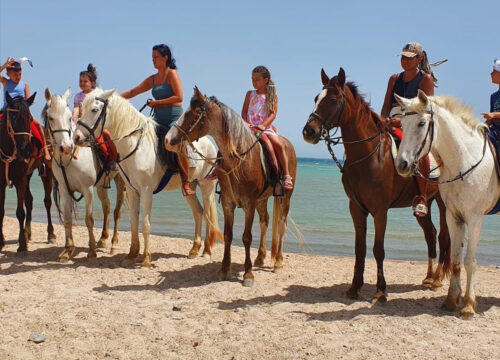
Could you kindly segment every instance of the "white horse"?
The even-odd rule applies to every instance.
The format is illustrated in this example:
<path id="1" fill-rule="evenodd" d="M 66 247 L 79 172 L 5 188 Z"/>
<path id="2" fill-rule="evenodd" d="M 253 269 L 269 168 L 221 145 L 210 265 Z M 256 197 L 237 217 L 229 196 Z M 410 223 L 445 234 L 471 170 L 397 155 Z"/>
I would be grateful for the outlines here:
<path id="1" fill-rule="evenodd" d="M 483 216 L 492 210 L 500 196 L 500 183 L 495 167 L 494 153 L 488 145 L 485 125 L 474 118 L 471 109 L 455 99 L 447 96 L 428 97 L 420 90 L 418 96 L 410 100 L 395 96 L 406 112 L 402 120 L 404 135 L 397 158 L 396 164 L 399 174 L 410 176 L 415 172 L 417 161 L 431 151 L 441 162 L 439 185 L 439 190 L 448 210 L 446 216 L 451 239 L 451 251 L 452 273 L 448 295 L 442 307 L 452 310 L 457 310 L 461 297 L 460 275 L 463 247 L 466 241 L 466 226 L 468 230 L 467 252 L 464 263 L 467 274 L 467 282 L 464 303 L 461 313 L 462 318 L 467 318 L 475 314 L 476 302 L 474 287 L 474 276 L 476 265 L 476 249 L 479 242 Z"/>
<path id="2" fill-rule="evenodd" d="M 98 174 L 101 169 L 94 152 L 90 147 L 75 147 L 72 138 L 75 126 L 72 120 L 72 114 L 68 105 L 68 100 L 71 92 L 69 88 L 63 95 L 52 95 L 49 89 L 45 90 L 46 105 L 42 113 L 52 144 L 53 152 L 53 173 L 58 183 L 58 187 L 62 202 L 63 211 L 63 219 L 65 230 L 65 247 L 58 257 L 58 261 L 68 261 L 75 250 L 72 234 L 72 211 L 74 200 L 78 200 L 74 192 L 79 192 L 85 200 L 86 215 L 85 220 L 89 235 L 89 249 L 88 258 L 96 257 L 96 245 L 93 230 L 94 222 L 92 210 L 93 204 L 93 190 Z M 113 170 L 108 176 L 115 181 L 117 192 L 116 203 L 114 213 L 114 230 L 112 240 L 111 255 L 116 251 L 118 243 L 118 225 L 121 213 L 121 207 L 124 201 L 124 194 L 125 184 L 118 172 Z M 102 177 L 96 186 L 98 196 L 101 202 L 104 217 L 102 234 L 97 247 L 105 247 L 108 236 L 110 205 L 107 189 L 103 187 L 104 177 Z"/>
<path id="3" fill-rule="evenodd" d="M 122 262 L 122 266 L 133 266 L 139 253 L 139 235 L 138 231 L 140 206 L 142 202 L 142 231 L 144 239 L 144 253 L 142 266 L 151 268 L 151 256 L 149 243 L 150 221 L 153 193 L 160 183 L 168 167 L 158 159 L 155 153 L 157 138 L 155 131 L 157 124 L 153 119 L 145 116 L 134 108 L 131 103 L 115 93 L 115 89 L 106 91 L 97 89 L 87 95 L 83 104 L 82 117 L 74 136 L 75 143 L 84 144 L 88 139 L 91 131 L 93 136 L 99 136 L 104 128 L 108 130 L 113 138 L 121 159 L 119 165 L 126 183 L 130 209 L 132 240 L 129 254 Z M 186 196 L 186 201 L 192 210 L 195 223 L 195 232 L 193 246 L 189 254 L 189 258 L 197 256 L 201 243 L 201 229 L 203 216 L 206 221 L 206 234 L 203 255 L 210 256 L 213 243 L 216 236 L 222 239 L 218 223 L 217 210 L 215 200 L 215 182 L 203 180 L 212 168 L 202 160 L 198 160 L 195 167 L 189 170 L 189 180 L 192 187 L 198 185 L 201 189 L 204 207 L 202 207 L 196 195 Z M 197 151 L 210 159 L 216 156 L 216 148 L 208 138 L 201 138 L 195 145 Z M 170 180 L 164 190 L 171 190 L 180 189 L 182 183 L 179 174 L 174 174 Z"/>

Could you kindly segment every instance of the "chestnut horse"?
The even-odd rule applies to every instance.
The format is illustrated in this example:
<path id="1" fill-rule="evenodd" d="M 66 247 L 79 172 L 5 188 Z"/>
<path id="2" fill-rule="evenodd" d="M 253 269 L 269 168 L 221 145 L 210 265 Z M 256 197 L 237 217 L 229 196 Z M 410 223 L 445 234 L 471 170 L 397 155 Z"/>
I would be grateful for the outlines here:
<path id="1" fill-rule="evenodd" d="M 17 97 L 13 99 L 6 92 L 7 107 L 0 121 L 0 236 L 0 250 L 5 246 L 5 239 L 3 233 L 3 220 L 5 212 L 5 192 L 6 186 L 10 187 L 15 186 L 17 195 L 17 205 L 16 214 L 19 224 L 19 234 L 18 238 L 19 246 L 17 250 L 18 254 L 26 254 L 27 250 L 27 241 L 30 235 L 26 230 L 25 223 L 28 225 L 31 218 L 32 202 L 33 198 L 29 190 L 29 179 L 32 175 L 28 175 L 30 166 L 32 150 L 30 145 L 32 116 L 29 109 L 34 100 L 36 93 L 26 100 L 22 97 Z M 24 207 L 26 204 L 26 212 Z"/>
<path id="2" fill-rule="evenodd" d="M 252 286 L 254 282 L 254 276 L 252 272 L 252 262 L 250 258 L 250 248 L 252 241 L 252 235 L 251 231 L 256 209 L 260 217 L 261 239 L 258 255 L 255 261 L 256 266 L 263 266 L 266 253 L 266 235 L 269 219 L 267 208 L 268 198 L 273 195 L 273 186 L 268 186 L 267 179 L 262 167 L 260 146 L 256 137 L 242 118 L 231 109 L 214 98 L 207 98 L 196 88 L 189 108 L 178 120 L 176 124 L 170 129 L 165 138 L 165 147 L 171 151 L 178 151 L 182 141 L 193 142 L 205 135 L 212 136 L 218 147 L 222 157 L 219 163 L 214 163 L 207 159 L 215 168 L 221 188 L 221 198 L 224 215 L 224 232 L 225 246 L 221 272 L 221 278 L 225 280 L 230 279 L 231 249 L 233 234 L 234 211 L 236 206 L 243 208 L 245 215 L 245 226 L 242 240 L 245 247 L 245 272 L 243 278 L 243 286 Z M 284 190 L 283 197 L 274 197 L 271 261 L 274 265 L 274 271 L 282 269 L 283 253 L 283 243 L 291 197 L 293 190 Z M 289 164 L 290 174 L 295 179 L 297 162 L 293 146 L 286 138 L 281 138 Z"/>
<path id="3" fill-rule="evenodd" d="M 355 230 L 355 266 L 352 284 L 346 295 L 352 298 L 358 298 L 360 289 L 363 284 L 363 274 L 365 266 L 367 217 L 369 213 L 374 217 L 375 237 L 373 250 L 377 265 L 377 288 L 373 301 L 387 302 L 386 283 L 383 271 L 383 263 L 385 255 L 384 239 L 389 208 L 409 207 L 418 190 L 417 184 L 414 178 L 405 178 L 397 174 L 391 152 L 391 140 L 380 116 L 373 111 L 359 93 L 357 87 L 351 82 L 346 83 L 344 71 L 341 67 L 338 75 L 330 79 L 322 68 L 321 75 L 323 88 L 315 99 L 315 107 L 303 130 L 304 141 L 315 144 L 320 140 L 325 140 L 330 148 L 331 144 L 339 141 L 332 140 L 328 131 L 334 128 L 340 128 L 342 141 L 345 146 L 345 162 L 342 171 L 342 180 L 345 191 L 349 199 L 349 207 Z M 434 287 L 441 286 L 441 278 L 449 272 L 450 257 L 449 250 L 450 242 L 445 219 L 445 206 L 438 193 L 437 186 L 429 184 L 429 200 L 436 199 L 440 212 L 440 231 L 439 238 L 440 252 L 439 263 L 435 272 L 433 270 L 436 254 L 436 230 L 433 225 L 430 214 L 424 217 L 417 217 L 417 221 L 423 230 L 428 248 L 428 271 L 423 283 Z"/>

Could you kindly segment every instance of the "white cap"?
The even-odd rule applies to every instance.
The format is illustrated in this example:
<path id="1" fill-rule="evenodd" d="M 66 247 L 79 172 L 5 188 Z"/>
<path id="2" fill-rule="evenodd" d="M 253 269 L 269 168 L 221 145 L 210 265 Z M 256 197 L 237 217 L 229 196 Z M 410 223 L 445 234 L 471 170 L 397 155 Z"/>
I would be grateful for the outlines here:
<path id="1" fill-rule="evenodd" d="M 500 59 L 495 59 L 494 62 L 493 69 L 496 71 L 500 72 Z"/>

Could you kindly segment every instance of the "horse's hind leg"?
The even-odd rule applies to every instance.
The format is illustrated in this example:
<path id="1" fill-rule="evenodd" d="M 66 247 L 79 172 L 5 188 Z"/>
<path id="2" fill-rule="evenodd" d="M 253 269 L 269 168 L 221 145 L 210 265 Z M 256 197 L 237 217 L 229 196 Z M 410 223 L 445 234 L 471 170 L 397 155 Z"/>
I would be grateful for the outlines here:
<path id="1" fill-rule="evenodd" d="M 377 290 L 372 300 L 377 303 L 383 303 L 387 302 L 387 298 L 386 283 L 384 275 L 383 267 L 383 263 L 385 256 L 384 242 L 387 223 L 387 210 L 382 210 L 382 211 L 374 215 L 375 233 L 375 237 L 373 251 L 374 255 L 377 265 Z"/>
<path id="2" fill-rule="evenodd" d="M 65 232 L 65 247 L 58 256 L 57 262 L 67 262 L 72 256 L 75 250 L 74 242 L 72 235 L 72 213 L 73 201 L 71 197 L 65 188 L 59 188 L 63 209 L 63 221 Z"/>
<path id="3" fill-rule="evenodd" d="M 468 319 L 475 314 L 476 308 L 476 299 L 474 285 L 476 266 L 476 251 L 480 238 L 480 234 L 483 220 L 482 215 L 472 217 L 474 218 L 468 220 L 468 235 L 469 235 L 467 247 L 467 252 L 464 260 L 464 264 L 467 275 L 466 291 L 464 297 L 464 306 L 460 312 L 462 319 Z"/>
<path id="4" fill-rule="evenodd" d="M 235 205 L 230 201 L 225 201 L 223 192 L 223 199 L 224 225 L 224 254 L 222 262 L 222 266 L 220 271 L 219 276 L 221 280 L 229 280 L 231 276 L 231 247 L 233 236 L 234 213 Z"/>
<path id="5" fill-rule="evenodd" d="M 193 245 L 190 251 L 189 250 L 188 258 L 194 258 L 198 256 L 199 250 L 201 247 L 201 234 L 203 214 L 203 209 L 200 203 L 196 194 L 193 196 L 185 196 L 185 199 L 191 209 L 195 223 L 195 232 L 193 241 Z"/>
<path id="6" fill-rule="evenodd" d="M 434 273 L 433 277 L 434 281 L 432 287 L 435 288 L 442 287 L 442 282 L 443 278 L 448 276 L 450 272 L 450 237 L 446 220 L 446 207 L 439 193 L 436 197 L 436 201 L 438 205 L 439 209 L 440 217 L 440 226 L 438 238 L 439 246 L 439 260 L 438 265 Z"/>
<path id="7" fill-rule="evenodd" d="M 211 257 L 212 251 L 213 246 L 216 238 L 218 237 L 222 240 L 222 235 L 219 227 L 217 209 L 215 197 L 215 181 L 201 181 L 199 184 L 201 191 L 203 199 L 203 217 L 205 221 L 205 237 L 203 253 L 203 257 Z"/>
<path id="8" fill-rule="evenodd" d="M 84 190 L 85 192 L 84 196 L 85 200 L 86 211 L 85 222 L 88 230 L 89 238 L 89 246 L 88 259 L 95 258 L 97 257 L 96 250 L 96 243 L 93 231 L 94 224 L 93 211 L 93 187 Z"/>
<path id="9" fill-rule="evenodd" d="M 431 201 L 429 201 L 428 206 L 428 214 L 424 217 L 416 217 L 418 222 L 424 233 L 425 240 L 427 245 L 428 255 L 428 263 L 427 272 L 426 276 L 422 282 L 422 284 L 429 287 L 433 287 L 434 281 L 434 268 L 437 255 L 436 252 L 436 236 L 437 232 L 432 222 L 431 213 Z M 439 285 L 436 283 L 436 287 Z"/>
<path id="10" fill-rule="evenodd" d="M 17 203 L 16 216 L 18 220 L 19 226 L 19 246 L 17 250 L 18 254 L 23 255 L 27 254 L 27 242 L 25 236 L 24 226 L 25 218 L 26 214 L 24 209 L 25 195 L 27 187 L 27 177 L 22 177 L 24 178 L 20 181 L 21 183 L 16 185 Z"/>
<path id="11" fill-rule="evenodd" d="M 264 261 L 266 256 L 267 248 L 267 233 L 269 222 L 269 214 L 267 208 L 267 199 L 257 202 L 256 207 L 259 216 L 260 232 L 260 243 L 257 257 L 254 262 L 254 266 L 260 267 L 264 266 Z"/>
<path id="12" fill-rule="evenodd" d="M 254 276 L 252 272 L 252 264 L 250 254 L 250 249 L 252 241 L 252 235 L 251 231 L 255 214 L 255 207 L 250 205 L 245 208 L 245 226 L 243 235 L 242 239 L 244 244 L 245 250 L 245 262 L 244 266 L 245 272 L 243 276 L 243 285 L 247 287 L 252 287 L 254 283 Z"/>
<path id="13" fill-rule="evenodd" d="M 366 247 L 367 216 L 367 215 L 357 204 L 352 201 L 349 202 L 349 207 L 355 230 L 355 261 L 354 274 L 351 286 L 346 293 L 347 296 L 352 299 L 359 299 L 359 291 L 364 283 L 363 276 L 365 267 Z"/>
<path id="14" fill-rule="evenodd" d="M 4 207 L 5 203 L 5 185 L 0 185 L 0 251 L 2 250 L 5 245 L 5 240 L 3 232 L 3 220 L 5 215 L 5 211 Z"/>
<path id="15" fill-rule="evenodd" d="M 108 195 L 108 191 L 100 184 L 96 187 L 98 197 L 101 203 L 103 214 L 103 226 L 101 236 L 97 244 L 97 248 L 106 248 L 107 240 L 109 236 L 109 225 L 110 205 L 110 201 Z"/>
<path id="16" fill-rule="evenodd" d="M 30 188 L 30 182 L 32 174 L 28 175 L 27 176 L 27 186 L 25 194 L 25 195 L 26 218 L 24 232 L 25 230 L 25 237 L 27 242 L 31 241 L 32 234 L 31 229 L 32 214 L 33 204 L 33 197 Z"/>
<path id="17" fill-rule="evenodd" d="M 283 252 L 284 238 L 286 230 L 287 224 L 287 218 L 289 210 L 290 204 L 290 198 L 287 194 L 284 198 L 274 198 L 273 221 L 273 238 L 272 255 L 276 252 L 274 267 L 274 272 L 279 271 L 283 266 Z"/>
<path id="18" fill-rule="evenodd" d="M 125 185 L 123 180 L 121 176 L 117 174 L 114 179 L 115 184 L 116 188 L 116 202 L 114 212 L 114 229 L 113 233 L 111 249 L 110 253 L 112 255 L 116 252 L 118 247 L 118 243 L 119 223 L 121 215 L 121 209 L 123 205 L 125 198 Z"/>
<path id="19" fill-rule="evenodd" d="M 129 200 L 129 205 L 130 209 L 129 212 L 130 216 L 131 234 L 131 242 L 129 254 L 122 260 L 121 265 L 124 267 L 131 267 L 135 266 L 136 259 L 139 254 L 140 247 L 139 238 L 139 223 L 140 201 L 139 193 L 131 187 L 127 187 L 127 193 Z"/>
<path id="20" fill-rule="evenodd" d="M 53 177 L 51 168 L 47 166 L 45 175 L 41 176 L 42 181 L 44 189 L 44 204 L 46 211 L 48 224 L 47 225 L 47 239 L 48 243 L 53 244 L 55 243 L 56 237 L 51 217 L 51 208 L 52 202 L 51 197 L 53 182 Z"/>

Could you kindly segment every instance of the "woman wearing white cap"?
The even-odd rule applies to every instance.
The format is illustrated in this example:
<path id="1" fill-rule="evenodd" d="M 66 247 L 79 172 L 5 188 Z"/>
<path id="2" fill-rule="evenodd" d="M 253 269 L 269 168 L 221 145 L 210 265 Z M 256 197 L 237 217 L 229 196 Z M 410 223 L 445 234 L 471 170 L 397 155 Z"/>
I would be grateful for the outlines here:
<path id="1" fill-rule="evenodd" d="M 393 74 L 390 78 L 388 84 L 384 102 L 381 113 L 382 117 L 387 118 L 392 128 L 393 134 L 400 139 L 402 138 L 401 123 L 400 124 L 401 112 L 401 108 L 395 99 L 394 94 L 407 98 L 413 98 L 417 96 L 419 89 L 429 96 L 434 96 L 434 88 L 437 80 L 428 61 L 426 53 L 420 44 L 415 42 L 410 42 L 404 46 L 401 53 L 401 65 L 404 71 L 400 73 Z M 419 189 L 420 195 L 414 198 L 413 210 L 415 216 L 424 216 L 428 214 L 427 201 L 427 182 L 420 177 L 416 177 Z M 430 166 L 428 157 L 424 157 L 419 163 L 419 169 L 421 173 L 426 174 L 430 173 Z"/>

